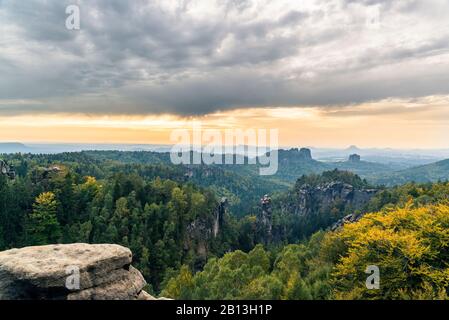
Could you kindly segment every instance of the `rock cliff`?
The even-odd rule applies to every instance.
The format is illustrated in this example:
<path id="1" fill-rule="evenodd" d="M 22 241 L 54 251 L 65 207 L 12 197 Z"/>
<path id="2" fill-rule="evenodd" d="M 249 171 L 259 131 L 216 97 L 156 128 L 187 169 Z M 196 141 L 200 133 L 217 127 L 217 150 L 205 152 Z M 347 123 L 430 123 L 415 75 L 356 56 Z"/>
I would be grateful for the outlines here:
<path id="1" fill-rule="evenodd" d="M 331 182 L 327 183 L 324 183 L 317 186 L 311 186 L 307 184 L 302 185 L 296 190 L 296 194 L 293 202 L 285 204 L 287 207 L 283 208 L 299 216 L 307 216 L 322 212 L 328 211 L 337 205 L 343 211 L 346 209 L 356 211 L 362 209 L 365 204 L 377 193 L 377 189 L 360 189 L 356 188 L 350 184 L 342 182 Z"/>
<path id="2" fill-rule="evenodd" d="M 274 198 L 272 204 L 273 215 L 272 228 L 272 235 L 273 241 L 297 241 L 311 235 L 321 229 L 331 229 L 334 225 L 354 221 L 362 214 L 366 212 L 368 203 L 378 191 L 357 176 L 348 172 L 331 171 L 318 175 L 304 176 L 297 180 L 295 187 L 287 193 Z M 266 232 L 264 237 L 269 238 Z"/>
<path id="3" fill-rule="evenodd" d="M 358 221 L 362 218 L 364 214 L 350 214 L 335 222 L 330 228 L 331 231 L 335 231 L 339 229 L 345 225 L 346 224 L 350 223 L 354 223 Z"/>
<path id="4" fill-rule="evenodd" d="M 361 161 L 361 156 L 357 154 L 351 154 L 349 157 L 348 161 L 351 162 L 355 162 L 357 163 Z"/>
<path id="5" fill-rule="evenodd" d="M 16 175 L 16 172 L 15 172 L 13 167 L 9 165 L 8 164 L 6 161 L 0 159 L 0 174 L 4 175 L 10 178 L 10 179 L 14 179 Z"/>
<path id="6" fill-rule="evenodd" d="M 312 157 L 311 150 L 307 148 L 302 148 L 299 150 L 299 154 L 302 159 L 308 160 L 312 160 Z"/>
<path id="7" fill-rule="evenodd" d="M 258 242 L 262 243 L 266 245 L 270 244 L 272 240 L 272 211 L 271 198 L 267 195 L 260 199 L 261 205 L 261 210 L 257 218 L 257 224 Z"/>
<path id="8" fill-rule="evenodd" d="M 156 300 L 142 289 L 147 284 L 140 272 L 131 266 L 132 254 L 130 250 L 119 245 L 107 244 L 70 244 L 66 245 L 51 245 L 8 250 L 0 253 L 0 300 L 109 300 Z"/>

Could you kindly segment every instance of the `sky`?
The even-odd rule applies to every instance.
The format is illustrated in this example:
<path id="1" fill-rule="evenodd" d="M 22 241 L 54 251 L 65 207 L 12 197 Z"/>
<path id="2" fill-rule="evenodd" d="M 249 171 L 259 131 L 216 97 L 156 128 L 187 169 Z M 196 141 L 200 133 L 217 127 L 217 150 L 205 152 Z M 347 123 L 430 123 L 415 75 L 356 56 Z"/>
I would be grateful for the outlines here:
<path id="1" fill-rule="evenodd" d="M 354 144 L 362 147 L 425 148 L 449 148 L 449 2 L 445 0 L 310 0 L 306 1 L 222 0 L 167 0 L 159 1 L 137 0 L 0 0 L 0 141 L 122 143 L 169 143 L 170 131 L 189 127 L 192 121 L 199 121 L 207 128 L 254 128 L 279 129 L 280 145 L 295 146 L 345 147 Z M 80 7 L 80 30 L 67 30 L 66 25 L 66 6 L 74 4 Z"/>

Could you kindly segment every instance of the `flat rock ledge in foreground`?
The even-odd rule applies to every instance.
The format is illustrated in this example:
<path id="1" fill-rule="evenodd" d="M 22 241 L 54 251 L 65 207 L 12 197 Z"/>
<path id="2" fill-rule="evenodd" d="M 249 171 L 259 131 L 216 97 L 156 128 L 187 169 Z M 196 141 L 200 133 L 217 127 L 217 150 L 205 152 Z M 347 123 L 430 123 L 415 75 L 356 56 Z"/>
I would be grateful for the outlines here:
<path id="1" fill-rule="evenodd" d="M 140 272 L 131 266 L 132 254 L 128 248 L 112 244 L 68 244 L 66 245 L 50 245 L 8 250 L 0 253 L 0 300 L 141 300 L 157 300 L 141 289 L 147 284 Z"/>

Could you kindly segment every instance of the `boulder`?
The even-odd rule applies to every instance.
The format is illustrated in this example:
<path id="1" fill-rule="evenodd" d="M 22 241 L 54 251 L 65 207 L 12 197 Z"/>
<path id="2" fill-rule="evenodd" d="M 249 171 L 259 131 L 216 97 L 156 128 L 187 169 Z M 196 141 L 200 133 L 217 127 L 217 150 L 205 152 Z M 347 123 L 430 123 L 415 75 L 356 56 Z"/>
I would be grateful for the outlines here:
<path id="1" fill-rule="evenodd" d="M 142 290 L 146 283 L 140 272 L 131 266 L 132 254 L 130 250 L 121 246 L 112 244 L 70 244 L 66 245 L 51 245 L 8 250 L 0 253 L 0 299 L 57 299 L 80 300 L 126 300 L 137 299 L 144 294 Z"/>

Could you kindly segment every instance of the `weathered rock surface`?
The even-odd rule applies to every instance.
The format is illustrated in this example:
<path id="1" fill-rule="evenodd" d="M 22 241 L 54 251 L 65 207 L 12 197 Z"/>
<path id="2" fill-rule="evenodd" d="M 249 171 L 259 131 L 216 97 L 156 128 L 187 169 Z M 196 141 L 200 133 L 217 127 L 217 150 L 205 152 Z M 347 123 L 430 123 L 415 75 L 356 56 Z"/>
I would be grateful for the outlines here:
<path id="1" fill-rule="evenodd" d="M 370 200 L 377 194 L 378 190 L 351 184 L 336 180 L 329 182 L 321 182 L 313 184 L 305 183 L 298 183 L 288 196 L 273 204 L 273 209 L 275 210 L 298 225 L 297 230 L 293 224 L 292 231 L 288 231 L 287 229 L 273 228 L 273 239 L 281 239 L 291 232 L 295 233 L 304 232 L 303 230 L 313 230 L 309 232 L 313 232 L 319 229 L 328 229 L 335 230 L 347 223 L 358 221 L 366 211 L 366 207 Z"/>
<path id="2" fill-rule="evenodd" d="M 305 184 L 299 187 L 296 191 L 294 202 L 286 204 L 290 206 L 284 209 L 299 216 L 307 216 L 315 214 L 319 212 L 325 212 L 330 210 L 338 202 L 340 207 L 355 211 L 362 209 L 365 204 L 379 191 L 375 189 L 358 189 L 351 185 L 346 183 L 335 181 L 337 182 L 324 183 L 315 187 Z"/>
<path id="3" fill-rule="evenodd" d="M 143 297 L 142 289 L 146 284 L 145 280 L 138 270 L 130 266 L 129 271 L 123 269 L 115 273 L 115 277 L 113 281 L 107 282 L 94 287 L 72 293 L 67 296 L 68 300 L 136 300 Z"/>
<path id="4" fill-rule="evenodd" d="M 258 241 L 263 244 L 268 245 L 272 240 L 272 228 L 273 230 L 272 221 L 272 208 L 271 203 L 272 201 L 269 195 L 264 195 L 264 197 L 260 199 L 261 205 L 261 209 L 260 213 L 257 217 L 257 227 Z"/>
<path id="5" fill-rule="evenodd" d="M 4 175 L 10 178 L 10 179 L 14 179 L 16 174 L 13 167 L 9 165 L 8 164 L 6 161 L 0 159 L 0 174 Z"/>
<path id="6" fill-rule="evenodd" d="M 52 245 L 9 250 L 0 253 L 0 299 L 58 299 L 81 300 L 112 300 L 116 299 L 125 300 L 149 300 L 150 295 L 142 290 L 146 283 L 140 272 L 131 266 L 132 254 L 129 249 L 114 244 L 99 244 L 95 245 L 83 244 L 70 244 L 66 245 Z"/>
<path id="7" fill-rule="evenodd" d="M 215 209 L 213 215 L 201 215 L 187 225 L 185 235 L 184 233 L 183 248 L 186 254 L 188 251 L 193 252 L 195 256 L 194 265 L 194 270 L 199 270 L 206 264 L 210 249 L 211 242 L 220 235 L 222 228 L 226 224 L 227 208 L 229 204 L 227 197 L 222 197 Z"/>
<path id="8" fill-rule="evenodd" d="M 307 148 L 301 148 L 299 151 L 299 153 L 300 157 L 306 160 L 312 160 L 312 157 L 311 150 Z"/>
<path id="9" fill-rule="evenodd" d="M 358 221 L 362 218 L 364 214 L 350 214 L 346 216 L 339 220 L 330 227 L 330 230 L 333 231 L 337 230 L 341 228 L 346 224 L 350 223 L 354 223 Z"/>

